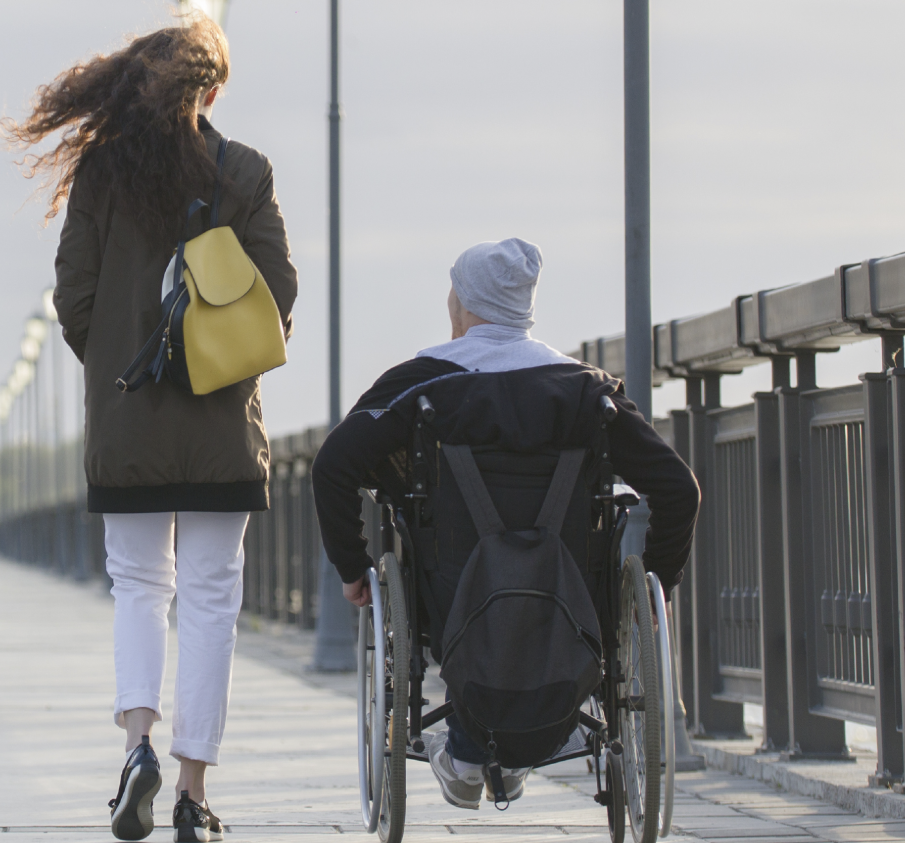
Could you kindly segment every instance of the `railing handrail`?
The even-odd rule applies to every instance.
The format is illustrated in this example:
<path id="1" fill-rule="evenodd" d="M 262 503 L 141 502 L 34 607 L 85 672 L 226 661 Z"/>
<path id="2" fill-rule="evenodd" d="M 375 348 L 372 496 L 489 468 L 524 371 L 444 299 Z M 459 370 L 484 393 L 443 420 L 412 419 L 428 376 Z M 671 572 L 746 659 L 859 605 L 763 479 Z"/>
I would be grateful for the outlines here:
<path id="1" fill-rule="evenodd" d="M 652 336 L 655 386 L 669 379 L 714 373 L 737 373 L 746 367 L 766 362 L 772 357 L 804 351 L 835 351 L 843 344 L 905 330 L 905 253 L 839 266 L 834 274 L 805 283 L 764 290 L 735 298 L 726 308 L 654 325 Z M 571 356 L 597 366 L 620 378 L 625 375 L 625 338 L 621 333 L 583 342 Z"/>

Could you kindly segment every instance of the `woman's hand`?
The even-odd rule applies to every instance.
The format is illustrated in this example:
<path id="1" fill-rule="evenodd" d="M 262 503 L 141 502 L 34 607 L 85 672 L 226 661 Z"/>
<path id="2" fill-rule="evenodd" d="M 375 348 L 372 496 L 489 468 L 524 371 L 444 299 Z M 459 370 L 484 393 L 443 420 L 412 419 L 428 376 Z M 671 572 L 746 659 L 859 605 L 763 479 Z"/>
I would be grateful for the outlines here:
<path id="1" fill-rule="evenodd" d="M 363 607 L 367 605 L 371 602 L 371 593 L 370 586 L 366 573 L 358 580 L 352 583 L 343 583 L 343 596 L 350 602 L 359 607 Z"/>

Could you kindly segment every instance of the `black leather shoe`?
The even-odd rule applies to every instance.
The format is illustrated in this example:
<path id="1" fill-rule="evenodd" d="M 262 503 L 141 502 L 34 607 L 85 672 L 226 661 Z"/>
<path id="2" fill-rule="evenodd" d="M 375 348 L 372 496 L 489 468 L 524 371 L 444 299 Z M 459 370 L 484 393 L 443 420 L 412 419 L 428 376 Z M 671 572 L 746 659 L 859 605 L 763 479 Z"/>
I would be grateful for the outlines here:
<path id="1" fill-rule="evenodd" d="M 162 782 L 159 762 L 147 736 L 143 736 L 141 744 L 131 753 L 122 772 L 117 796 L 108 803 L 111 810 L 111 827 L 113 835 L 120 840 L 135 841 L 145 839 L 154 829 L 153 808 L 153 799 L 161 787 Z"/>
<path id="2" fill-rule="evenodd" d="M 223 827 L 221 822 L 210 810 L 206 803 L 202 806 L 190 799 L 187 791 L 182 790 L 180 799 L 175 805 L 173 814 L 174 838 L 174 843 L 205 843 L 223 840 Z"/>

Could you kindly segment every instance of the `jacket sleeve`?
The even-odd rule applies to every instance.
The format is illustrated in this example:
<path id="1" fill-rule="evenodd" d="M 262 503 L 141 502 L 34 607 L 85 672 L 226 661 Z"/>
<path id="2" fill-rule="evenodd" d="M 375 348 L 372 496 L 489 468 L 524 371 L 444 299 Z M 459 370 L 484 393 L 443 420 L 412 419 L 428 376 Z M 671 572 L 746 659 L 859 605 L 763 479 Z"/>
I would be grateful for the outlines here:
<path id="1" fill-rule="evenodd" d="M 700 500 L 699 487 L 692 471 L 644 418 L 633 403 L 620 392 L 612 396 L 620 411 L 612 427 L 611 440 L 614 471 L 636 490 L 647 497 L 650 515 L 643 558 L 645 569 L 658 575 L 668 600 L 672 589 L 682 580 L 684 566 L 690 554 Z"/>
<path id="2" fill-rule="evenodd" d="M 352 413 L 331 432 L 317 454 L 312 467 L 312 480 L 316 508 L 325 550 L 329 559 L 337 569 L 343 582 L 350 583 L 359 579 L 373 563 L 367 552 L 367 541 L 363 534 L 364 525 L 361 519 L 362 502 L 359 490 L 387 457 L 405 445 L 410 434 L 410 425 L 396 412 L 386 412 L 376 418 L 366 410 Z"/>
<path id="3" fill-rule="evenodd" d="M 274 298 L 283 321 L 285 334 L 288 339 L 292 332 L 292 321 L 291 310 L 297 295 L 298 283 L 297 271 L 290 259 L 290 248 L 284 221 L 275 192 L 272 167 L 268 159 L 256 190 L 251 212 L 245 231 L 242 245 L 263 276 Z"/>
<path id="4" fill-rule="evenodd" d="M 99 231 L 95 217 L 81 192 L 78 175 L 70 192 L 65 220 L 62 229 L 55 263 L 56 281 L 53 298 L 59 321 L 63 329 L 63 336 L 79 360 L 83 362 L 101 263 L 101 252 Z"/>
<path id="5" fill-rule="evenodd" d="M 412 419 L 400 409 L 389 409 L 395 398 L 417 385 L 451 372 L 464 370 L 456 364 L 425 358 L 404 362 L 384 373 L 360 398 L 348 415 L 328 436 L 317 454 L 312 467 L 312 481 L 316 508 L 324 545 L 328 557 L 346 584 L 358 580 L 372 564 L 363 533 L 364 524 L 361 519 L 362 502 L 359 490 L 372 482 L 387 459 L 409 443 L 412 432 Z"/>

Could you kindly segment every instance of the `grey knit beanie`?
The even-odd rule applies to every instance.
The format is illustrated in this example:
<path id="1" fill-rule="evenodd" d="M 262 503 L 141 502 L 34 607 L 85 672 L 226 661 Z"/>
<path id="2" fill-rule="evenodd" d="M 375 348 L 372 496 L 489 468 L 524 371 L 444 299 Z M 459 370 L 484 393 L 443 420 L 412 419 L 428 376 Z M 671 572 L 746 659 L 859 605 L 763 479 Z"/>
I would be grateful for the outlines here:
<path id="1" fill-rule="evenodd" d="M 462 305 L 470 312 L 492 323 L 518 328 L 530 329 L 534 324 L 533 314 L 536 286 L 543 263 L 539 247 L 518 238 L 510 238 L 497 242 L 483 242 L 469 248 L 459 256 L 450 272 L 453 287 Z"/>

